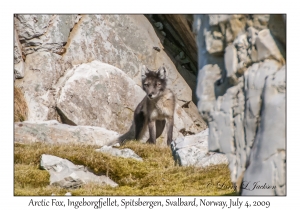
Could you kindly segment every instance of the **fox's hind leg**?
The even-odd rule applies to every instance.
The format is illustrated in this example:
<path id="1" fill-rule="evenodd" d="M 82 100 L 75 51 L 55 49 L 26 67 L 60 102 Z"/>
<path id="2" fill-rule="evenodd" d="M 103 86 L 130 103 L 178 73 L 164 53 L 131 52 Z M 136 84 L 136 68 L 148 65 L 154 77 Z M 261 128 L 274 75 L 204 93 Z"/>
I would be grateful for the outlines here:
<path id="1" fill-rule="evenodd" d="M 156 120 L 156 138 L 158 138 L 162 133 L 165 127 L 166 121 L 167 120 Z"/>
<path id="2" fill-rule="evenodd" d="M 135 127 L 135 139 L 138 140 L 141 138 L 142 132 L 143 134 L 146 126 L 145 120 L 145 116 L 143 112 L 141 112 L 137 113 L 134 117 Z"/>
<path id="3" fill-rule="evenodd" d="M 173 140 L 173 131 L 174 119 L 175 118 L 171 117 L 167 119 L 167 124 L 166 122 L 167 126 L 167 145 L 169 146 Z"/>

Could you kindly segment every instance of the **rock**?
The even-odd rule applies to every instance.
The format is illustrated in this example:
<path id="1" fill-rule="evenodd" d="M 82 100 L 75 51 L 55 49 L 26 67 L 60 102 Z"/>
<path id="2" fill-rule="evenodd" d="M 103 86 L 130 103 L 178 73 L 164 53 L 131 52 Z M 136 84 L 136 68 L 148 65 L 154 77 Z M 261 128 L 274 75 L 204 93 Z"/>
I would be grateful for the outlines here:
<path id="1" fill-rule="evenodd" d="M 219 80 L 221 79 L 221 70 L 218 65 L 213 65 L 209 64 L 211 65 L 206 65 L 199 71 L 198 78 L 198 83 L 196 91 L 197 95 L 200 100 L 198 102 L 198 106 L 197 104 L 200 114 L 202 115 L 203 119 L 208 120 L 209 118 L 209 113 L 213 103 L 214 103 L 216 97 L 215 92 L 215 83 Z"/>
<path id="2" fill-rule="evenodd" d="M 58 186 L 69 189 L 70 188 L 77 188 L 87 183 L 93 183 L 101 185 L 108 185 L 112 187 L 116 187 L 119 185 L 114 182 L 106 176 L 97 176 L 89 171 L 85 166 L 75 165 L 71 162 L 65 159 L 50 155 L 44 154 L 41 156 L 40 168 L 48 171 L 50 175 L 50 185 Z"/>
<path id="3" fill-rule="evenodd" d="M 286 15 L 284 14 L 273 14 L 275 15 L 270 15 L 270 17 L 269 21 L 268 26 L 271 32 L 282 44 L 286 45 Z"/>
<path id="4" fill-rule="evenodd" d="M 17 35 L 16 29 L 14 32 L 14 75 L 15 79 L 20 79 L 24 77 L 24 67 L 25 69 L 24 62 L 22 56 L 21 44 Z"/>
<path id="5" fill-rule="evenodd" d="M 209 25 L 212 26 L 218 25 L 219 23 L 228 21 L 231 17 L 231 15 L 209 15 Z"/>
<path id="6" fill-rule="evenodd" d="M 252 15 L 252 17 L 253 27 L 259 30 L 262 30 L 267 28 L 268 27 L 268 23 L 271 15 L 265 14 L 254 14 L 256 15 Z"/>
<path id="7" fill-rule="evenodd" d="M 248 38 L 250 45 L 253 45 L 251 46 L 255 45 L 256 39 L 258 35 L 258 33 L 259 31 L 253 27 L 249 27 L 247 31 L 248 35 Z"/>
<path id="8" fill-rule="evenodd" d="M 111 146 L 103 146 L 102 148 L 98 149 L 95 150 L 98 152 L 105 153 L 109 154 L 113 156 L 126 158 L 130 158 L 134 159 L 138 161 L 143 161 L 143 159 L 136 154 L 133 150 L 127 148 L 123 149 L 120 149 L 114 148 Z"/>
<path id="9" fill-rule="evenodd" d="M 93 61 L 93 62 L 81 65 L 76 68 L 71 69 L 65 76 L 60 79 L 58 86 L 62 87 L 59 95 L 57 99 L 57 107 L 63 114 L 65 118 L 77 125 L 87 125 L 101 127 L 123 133 L 129 128 L 125 126 L 130 125 L 133 118 L 133 112 L 140 101 L 144 98 L 145 94 L 141 88 L 121 70 L 108 64 L 102 63 L 98 61 Z"/>
<path id="10" fill-rule="evenodd" d="M 234 140 L 234 116 L 243 112 L 243 107 L 238 107 L 243 104 L 238 102 L 244 102 L 243 94 L 239 94 L 244 83 L 240 82 L 239 85 L 229 88 L 223 96 L 219 96 L 214 104 L 213 108 L 210 113 L 209 130 L 210 128 L 209 143 L 210 141 L 209 148 L 210 151 L 218 151 L 226 154 L 229 153 L 235 153 Z"/>
<path id="11" fill-rule="evenodd" d="M 267 60 L 263 63 L 259 64 L 258 63 L 254 64 L 249 68 L 245 74 L 245 98 L 246 96 L 245 105 L 245 131 L 246 149 L 247 159 L 249 157 L 252 147 L 260 121 L 261 116 L 262 95 L 264 86 L 264 82 L 267 77 L 275 73 L 278 69 L 280 65 L 276 61 L 272 60 Z"/>
<path id="12" fill-rule="evenodd" d="M 213 54 L 220 53 L 222 52 L 224 48 L 222 39 L 219 38 L 217 39 L 214 38 L 213 33 L 212 31 L 207 31 L 206 34 L 205 42 L 206 44 L 206 49 L 208 53 Z"/>
<path id="13" fill-rule="evenodd" d="M 281 46 L 283 42 L 274 38 L 271 29 L 267 29 L 269 19 L 276 18 L 269 15 L 248 15 L 234 16 L 222 22 L 216 20 L 213 24 L 209 24 L 209 15 L 195 15 L 195 28 L 197 32 L 199 70 L 197 87 L 198 107 L 201 115 L 208 121 L 209 133 L 209 151 L 214 152 L 225 153 L 228 160 L 228 166 L 231 172 L 231 181 L 235 184 L 242 195 L 286 195 L 286 173 L 285 169 L 286 159 L 285 136 L 286 131 L 285 118 L 285 105 L 286 101 L 285 94 L 286 85 L 285 72 L 285 46 Z M 208 36 L 206 32 L 216 30 L 218 27 L 225 36 L 225 53 L 213 54 L 205 46 Z M 262 186 L 266 185 L 265 189 L 250 191 L 247 187 L 252 189 L 256 182 Z M 235 34 L 232 29 L 233 23 L 237 26 Z M 277 36 L 284 32 L 279 30 Z M 225 63 L 224 67 L 221 62 Z"/>
<path id="14" fill-rule="evenodd" d="M 159 30 L 163 30 L 163 24 L 160 22 L 156 22 L 155 25 L 158 29 Z"/>
<path id="15" fill-rule="evenodd" d="M 264 190 L 256 189 L 252 191 L 246 189 L 242 191 L 242 195 L 286 195 L 286 146 L 285 140 L 286 132 L 286 85 L 286 67 L 284 66 L 275 73 L 267 77 L 262 96 L 261 119 L 249 159 L 249 166 L 246 170 L 244 180 L 250 181 L 252 186 L 255 181 L 261 182 L 257 185 L 263 185 L 272 186 L 268 189 Z"/>
<path id="16" fill-rule="evenodd" d="M 61 124 L 54 120 L 50 121 L 32 122 L 27 121 L 15 123 L 14 136 L 14 141 L 17 142 L 25 143 L 40 142 L 54 144 L 54 143 L 73 144 L 77 144 L 94 145 L 103 146 L 109 143 L 118 137 L 118 133 L 100 127 L 84 126 L 72 126 L 64 124 Z"/>
<path id="17" fill-rule="evenodd" d="M 183 109 L 186 113 L 192 120 L 194 122 L 195 128 L 196 128 L 195 133 L 199 133 L 201 131 L 206 129 L 207 127 L 207 125 L 200 115 L 196 105 L 193 103 L 188 103 L 182 106 Z"/>
<path id="18" fill-rule="evenodd" d="M 238 16 L 234 15 L 232 15 L 230 20 L 229 21 L 229 26 L 231 35 L 233 39 L 238 36 L 244 33 L 246 31 L 244 31 L 246 23 L 245 20 L 245 16 L 243 15 Z"/>
<path id="19" fill-rule="evenodd" d="M 235 80 L 237 80 L 236 74 L 238 61 L 237 58 L 237 51 L 234 45 L 228 45 L 225 50 L 224 61 L 225 59 L 225 65 L 227 73 L 227 77 L 231 78 Z"/>
<path id="20" fill-rule="evenodd" d="M 60 61 L 61 56 L 54 53 L 46 52 L 36 52 L 26 56 L 25 65 L 25 74 L 23 79 L 19 79 L 15 81 L 15 85 L 21 89 L 24 94 L 26 102 L 28 106 L 29 111 L 28 116 L 28 121 L 44 121 L 50 119 L 57 119 L 57 115 L 55 109 L 55 93 L 52 88 L 53 86 L 62 75 L 63 73 L 62 67 Z"/>
<path id="21" fill-rule="evenodd" d="M 208 129 L 207 129 L 197 134 L 188 136 L 181 138 L 177 138 L 171 145 L 173 155 L 175 160 L 179 165 L 184 166 L 188 166 L 205 167 L 211 165 L 224 164 L 228 163 L 227 159 L 225 155 L 219 154 L 212 152 L 208 152 Z"/>
<path id="22" fill-rule="evenodd" d="M 71 192 L 68 192 L 64 195 L 67 196 L 72 196 Z"/>
<path id="23" fill-rule="evenodd" d="M 74 25 L 77 17 L 77 15 L 16 15 L 15 22 L 16 28 L 18 32 L 19 37 L 22 42 L 22 49 L 25 55 L 31 54 L 35 52 L 50 52 L 60 54 L 65 44 L 67 43 L 70 32 Z"/>
<path id="24" fill-rule="evenodd" d="M 256 39 L 256 46 L 258 54 L 258 60 L 260 61 L 266 59 L 274 59 L 280 62 L 285 63 L 285 61 L 271 34 L 269 29 L 265 29 L 261 31 L 260 31 Z"/>

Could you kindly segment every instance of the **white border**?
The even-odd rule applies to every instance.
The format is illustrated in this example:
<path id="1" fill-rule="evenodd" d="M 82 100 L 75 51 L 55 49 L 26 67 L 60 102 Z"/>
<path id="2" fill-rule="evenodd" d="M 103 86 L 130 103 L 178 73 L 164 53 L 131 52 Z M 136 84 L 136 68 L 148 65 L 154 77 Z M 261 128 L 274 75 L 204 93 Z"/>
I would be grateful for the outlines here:
<path id="1" fill-rule="evenodd" d="M 3 134 L 1 136 L 1 175 L 2 183 L 0 193 L 1 197 L 0 206 L 4 209 L 11 209 L 17 207 L 22 207 L 22 209 L 29 209 L 33 207 L 27 207 L 31 197 L 14 197 L 13 194 L 13 14 L 16 13 L 122 13 L 135 13 L 139 14 L 150 13 L 187 13 L 191 14 L 212 13 L 287 13 L 287 79 L 288 83 L 287 88 L 287 97 L 288 101 L 287 112 L 287 166 L 288 170 L 287 175 L 287 197 L 239 197 L 240 200 L 251 202 L 255 200 L 267 200 L 271 201 L 271 205 L 270 209 L 282 208 L 288 206 L 299 208 L 298 200 L 299 180 L 297 180 L 299 169 L 299 162 L 296 156 L 300 140 L 296 132 L 300 128 L 296 117 L 300 116 L 298 97 L 300 89 L 296 86 L 299 82 L 300 77 L 297 63 L 300 59 L 298 55 L 299 39 L 298 27 L 300 18 L 296 4 L 288 3 L 287 1 L 261 0 L 244 1 L 240 0 L 229 1 L 219 0 L 207 1 L 185 0 L 175 4 L 174 1 L 151 0 L 151 1 L 134 0 L 126 1 L 93 1 L 89 0 L 79 1 L 75 0 L 71 1 L 54 0 L 48 1 L 35 0 L 33 1 L 16 0 L 12 1 L 1 3 L 1 17 L 0 19 L 1 31 L 0 35 L 2 47 L 0 51 L 1 64 L 1 79 L 0 86 L 2 103 L 0 111 L 2 116 L 0 127 Z M 222 200 L 236 199 L 236 197 L 197 197 L 197 199 Z M 141 197 L 144 199 L 165 201 L 168 197 Z M 32 197 L 35 199 L 52 199 L 52 197 Z M 58 199 L 62 199 L 66 202 L 69 197 L 55 197 Z M 98 199 L 98 197 L 86 197 L 89 199 Z M 70 206 L 63 209 L 75 209 Z M 122 197 L 117 197 L 120 201 L 123 197 Z M 124 197 L 126 200 L 132 197 Z M 187 199 L 192 197 L 183 197 Z M 82 207 L 79 209 L 88 209 Z M 178 209 L 183 207 L 174 207 Z M 177 197 L 169 197 L 174 199 Z M 74 199 L 80 199 L 80 197 Z"/>

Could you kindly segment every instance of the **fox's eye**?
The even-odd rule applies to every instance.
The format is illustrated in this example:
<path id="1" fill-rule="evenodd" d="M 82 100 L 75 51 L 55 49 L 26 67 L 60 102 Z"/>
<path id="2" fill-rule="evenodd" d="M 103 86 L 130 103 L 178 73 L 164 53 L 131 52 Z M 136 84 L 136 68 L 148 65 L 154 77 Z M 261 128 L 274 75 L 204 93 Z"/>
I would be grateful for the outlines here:
<path id="1" fill-rule="evenodd" d="M 157 83 L 158 86 L 162 85 L 160 84 L 162 83 Z"/>
<path id="2" fill-rule="evenodd" d="M 145 88 L 146 87 L 150 86 L 148 84 L 144 84 Z"/>

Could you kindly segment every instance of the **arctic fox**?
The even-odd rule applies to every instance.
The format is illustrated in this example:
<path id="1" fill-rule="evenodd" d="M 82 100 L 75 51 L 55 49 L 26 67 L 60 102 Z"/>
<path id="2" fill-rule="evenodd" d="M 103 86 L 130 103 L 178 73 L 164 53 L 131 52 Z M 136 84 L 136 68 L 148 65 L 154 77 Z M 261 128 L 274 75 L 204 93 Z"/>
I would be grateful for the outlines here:
<path id="1" fill-rule="evenodd" d="M 142 87 L 146 94 L 144 98 L 138 105 L 134 113 L 134 121 L 132 126 L 130 130 L 126 133 L 118 138 L 118 140 L 114 142 L 122 144 L 126 140 L 133 139 L 133 135 L 136 140 L 140 140 L 148 127 L 149 131 L 149 138 L 147 143 L 155 144 L 157 139 L 162 133 L 166 125 L 167 131 L 167 145 L 171 145 L 172 139 L 174 120 L 175 98 L 173 93 L 170 89 L 166 88 L 167 79 L 166 78 L 166 70 L 164 66 L 160 67 L 157 71 L 153 71 L 149 70 L 146 66 L 142 66 Z M 134 129 L 134 135 L 132 134 Z"/>

